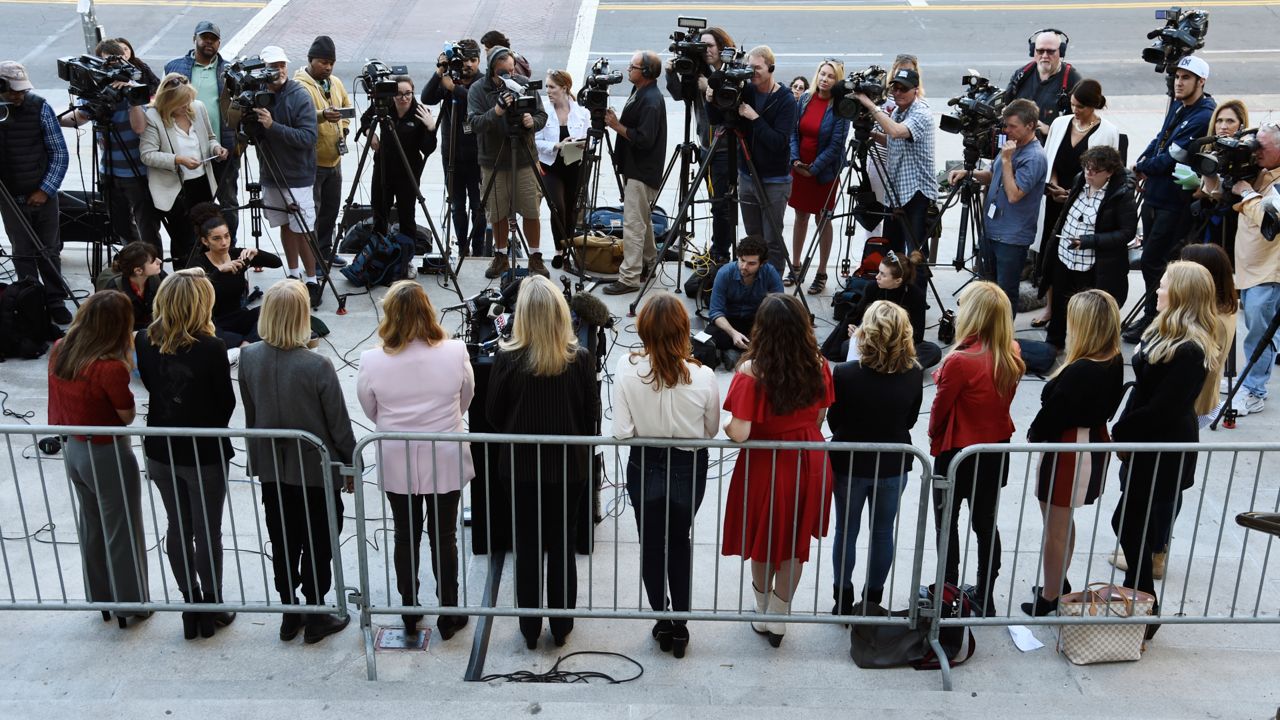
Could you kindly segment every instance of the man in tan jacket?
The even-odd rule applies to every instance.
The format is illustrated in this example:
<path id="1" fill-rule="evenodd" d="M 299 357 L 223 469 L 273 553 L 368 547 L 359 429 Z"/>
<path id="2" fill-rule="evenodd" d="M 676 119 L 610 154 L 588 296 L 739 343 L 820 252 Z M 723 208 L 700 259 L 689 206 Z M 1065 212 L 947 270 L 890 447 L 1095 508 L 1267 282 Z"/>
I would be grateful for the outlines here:
<path id="1" fill-rule="evenodd" d="M 317 165 L 314 196 L 317 213 L 315 232 L 317 243 L 322 255 L 318 262 L 322 264 L 332 257 L 334 267 L 348 264 L 334 253 L 334 231 L 341 203 L 341 157 L 347 150 L 345 138 L 348 133 L 349 120 L 341 117 L 339 109 L 353 107 L 342 81 L 332 73 L 336 58 L 336 50 L 332 38 L 323 35 L 316 37 L 308 52 L 308 64 L 296 72 L 294 77 L 310 94 L 317 111 Z"/>
<path id="2" fill-rule="evenodd" d="M 1238 181 L 1231 190 L 1243 199 L 1233 207 L 1240 214 L 1235 247 L 1235 283 L 1240 292 L 1246 330 L 1243 346 L 1243 358 L 1247 361 L 1257 348 L 1276 313 L 1280 311 L 1280 243 L 1266 240 L 1259 229 L 1264 215 L 1263 200 L 1277 196 L 1276 183 L 1280 182 L 1280 127 L 1273 123 L 1263 123 L 1257 132 L 1258 148 L 1255 152 L 1255 159 L 1261 170 L 1253 181 Z M 1276 337 L 1266 338 L 1268 346 L 1244 378 L 1242 385 L 1247 394 L 1241 402 L 1233 403 L 1241 415 L 1260 412 L 1264 409 L 1267 387 L 1276 354 Z"/>

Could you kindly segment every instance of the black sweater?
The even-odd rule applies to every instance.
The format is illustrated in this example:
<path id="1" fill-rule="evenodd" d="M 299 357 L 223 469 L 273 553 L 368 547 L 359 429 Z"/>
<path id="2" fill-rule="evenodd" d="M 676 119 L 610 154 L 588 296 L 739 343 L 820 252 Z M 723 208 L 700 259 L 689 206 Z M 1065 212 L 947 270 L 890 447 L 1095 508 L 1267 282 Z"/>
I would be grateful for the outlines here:
<path id="1" fill-rule="evenodd" d="M 143 293 L 140 297 L 134 290 L 129 280 L 121 274 L 106 282 L 106 289 L 118 290 L 128 296 L 132 303 L 134 314 L 134 330 L 141 330 L 149 326 L 152 320 L 152 310 L 155 296 L 162 281 L 166 274 L 162 272 L 158 275 L 149 277 L 144 283 Z"/>
<path id="2" fill-rule="evenodd" d="M 478 169 L 477 147 L 475 135 L 467 130 L 467 107 L 469 86 L 455 82 L 452 94 L 444 88 L 438 73 L 432 75 L 421 95 L 421 103 L 428 106 L 440 103 L 437 129 L 440 139 L 441 156 L 447 168 L 451 152 L 457 152 L 456 167 Z M 452 139 L 455 128 L 457 133 L 456 139 Z"/>
<path id="3" fill-rule="evenodd" d="M 903 307 L 908 313 L 913 333 L 913 341 L 918 344 L 924 341 L 924 337 L 927 300 L 924 290 L 913 284 L 904 283 L 895 289 L 889 290 L 882 289 L 873 281 L 867 287 L 859 303 L 850 312 L 846 319 L 849 324 L 861 325 L 865 313 L 872 303 L 878 300 L 884 300 Z"/>
<path id="4" fill-rule="evenodd" d="M 205 252 L 197 253 L 196 258 L 198 266 L 202 268 L 213 285 L 215 292 L 215 301 L 212 315 L 215 320 L 242 309 L 242 300 L 246 293 L 248 285 L 245 274 L 249 268 L 259 267 L 270 268 L 280 268 L 283 264 L 280 258 L 269 252 L 259 251 L 247 266 L 236 272 L 223 272 L 216 267 Z M 235 247 L 230 249 L 229 255 L 232 260 L 238 259 L 243 252 L 243 248 Z"/>
<path id="5" fill-rule="evenodd" d="M 832 371 L 835 399 L 826 418 L 835 442 L 852 442 L 911 443 L 910 432 L 917 420 L 922 401 L 924 371 L 918 366 L 899 374 L 885 374 L 862 367 L 858 361 L 837 364 Z M 847 472 L 855 477 L 893 477 L 913 468 L 913 455 L 905 453 L 831 453 L 832 470 L 842 475 Z"/>
<path id="6" fill-rule="evenodd" d="M 1119 442 L 1197 443 L 1199 430 L 1195 404 L 1206 378 L 1205 358 L 1202 348 L 1189 341 L 1180 346 L 1166 363 L 1153 363 L 1148 360 L 1144 347 L 1134 354 L 1132 362 L 1136 382 L 1121 417 L 1112 428 L 1112 440 Z M 1194 478 L 1194 454 L 1184 460 L 1178 453 L 1169 453 L 1160 458 L 1158 453 L 1133 453 L 1131 475 L 1121 474 L 1121 481 L 1143 489 L 1149 483 L 1167 486 L 1177 482 L 1184 489 L 1191 486 Z"/>
<path id="7" fill-rule="evenodd" d="M 373 170 L 375 183 L 383 172 L 388 182 L 418 184 L 427 160 L 437 147 L 436 130 L 430 130 L 416 116 L 419 103 L 415 99 L 402 117 L 392 113 L 390 119 L 413 174 L 411 178 L 405 175 L 404 163 L 390 140 L 380 136 L 380 145 L 376 155 Z M 364 114 L 361 120 L 361 128 L 377 128 L 377 123 L 373 116 L 373 110 L 371 106 Z"/>
<path id="8" fill-rule="evenodd" d="M 221 339 L 207 335 L 198 336 L 194 345 L 174 354 L 164 354 L 149 341 L 147 329 L 137 332 L 135 345 L 139 373 L 150 395 L 146 425 L 153 427 L 226 428 L 237 403 L 232 386 L 226 346 Z M 222 464 L 234 455 L 230 439 L 204 438 L 199 439 L 148 437 L 143 442 L 146 458 L 168 463 L 172 447 L 172 463 L 184 466 Z"/>
<path id="9" fill-rule="evenodd" d="M 1124 388 L 1124 364 L 1122 355 L 1104 363 L 1080 358 L 1064 368 L 1044 385 L 1041 396 L 1042 406 L 1027 432 L 1028 442 L 1057 442 L 1065 430 L 1078 427 L 1090 428 L 1104 426 L 1111 419 L 1123 398 Z"/>
<path id="10" fill-rule="evenodd" d="M 762 105 L 757 101 L 759 94 L 754 85 L 748 82 L 741 95 L 741 102 L 759 108 L 757 119 L 749 122 L 743 121 L 747 149 L 761 179 L 790 176 L 790 138 L 798 120 L 796 102 L 790 88 L 781 84 L 763 100 Z M 711 105 L 708 110 L 709 121 L 714 124 L 723 124 L 725 120 L 723 113 Z M 739 174 L 747 174 L 746 157 L 742 145 L 738 143 Z"/>

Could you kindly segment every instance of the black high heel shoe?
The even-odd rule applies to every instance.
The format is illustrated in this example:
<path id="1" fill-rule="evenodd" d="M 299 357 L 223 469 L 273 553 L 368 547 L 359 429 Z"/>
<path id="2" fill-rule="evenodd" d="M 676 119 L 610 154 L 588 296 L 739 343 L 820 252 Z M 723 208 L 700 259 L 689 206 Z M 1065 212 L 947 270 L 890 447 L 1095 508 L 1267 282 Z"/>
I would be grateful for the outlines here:
<path id="1" fill-rule="evenodd" d="M 193 640 L 197 637 L 199 630 L 199 613 L 191 612 L 182 612 L 181 617 L 182 621 L 184 638 L 187 640 Z"/>
<path id="2" fill-rule="evenodd" d="M 1034 617 L 1040 617 L 1050 615 L 1056 613 L 1059 602 L 1057 598 L 1050 600 L 1045 599 L 1037 591 L 1033 602 L 1022 603 L 1021 608 L 1025 614 Z"/>
<path id="3" fill-rule="evenodd" d="M 658 642 L 660 649 L 664 652 L 668 652 L 672 651 L 673 643 L 673 623 L 669 620 L 658 620 L 653 627 L 651 631 L 652 637 Z"/>
<path id="4" fill-rule="evenodd" d="M 690 639 L 687 625 L 674 625 L 671 634 L 671 650 L 674 657 L 679 659 L 684 657 Z"/>
<path id="5" fill-rule="evenodd" d="M 557 647 L 562 647 L 567 643 L 567 638 L 571 632 L 571 629 L 562 634 L 552 634 L 554 645 Z"/>

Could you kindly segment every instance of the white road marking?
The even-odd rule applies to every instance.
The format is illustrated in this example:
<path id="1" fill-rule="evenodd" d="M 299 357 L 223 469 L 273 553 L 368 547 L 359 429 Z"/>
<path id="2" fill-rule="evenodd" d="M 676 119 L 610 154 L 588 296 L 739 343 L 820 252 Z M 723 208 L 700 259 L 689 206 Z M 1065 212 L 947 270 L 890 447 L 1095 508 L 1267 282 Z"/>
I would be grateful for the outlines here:
<path id="1" fill-rule="evenodd" d="M 56 31 L 46 37 L 46 39 L 21 58 L 18 62 L 24 66 L 30 61 L 38 56 L 54 43 L 59 37 L 80 24 L 80 17 L 77 15 L 66 23 Z"/>
<path id="2" fill-rule="evenodd" d="M 571 45 L 566 68 L 571 75 L 581 77 L 588 65 L 589 52 L 596 22 L 599 0 L 582 0 L 575 24 L 573 41 Z M 610 53 L 630 57 L 634 51 L 626 53 Z"/>
<path id="3" fill-rule="evenodd" d="M 151 38 L 137 49 L 138 56 L 146 56 L 150 51 L 162 38 L 166 36 L 179 20 L 185 17 L 190 11 L 192 6 L 186 6 L 178 13 Z"/>
<path id="4" fill-rule="evenodd" d="M 247 44 L 272 19 L 288 4 L 291 0 L 272 0 L 267 5 L 256 13 L 253 18 L 230 39 L 221 46 L 221 54 L 226 58 L 233 58 L 239 55 Z"/>

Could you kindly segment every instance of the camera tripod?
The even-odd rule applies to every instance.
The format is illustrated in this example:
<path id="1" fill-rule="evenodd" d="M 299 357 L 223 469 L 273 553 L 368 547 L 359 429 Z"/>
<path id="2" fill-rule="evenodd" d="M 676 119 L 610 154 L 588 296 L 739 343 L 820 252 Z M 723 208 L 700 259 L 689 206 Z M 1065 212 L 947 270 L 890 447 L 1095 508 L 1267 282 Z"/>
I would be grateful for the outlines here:
<path id="1" fill-rule="evenodd" d="M 566 237 L 571 247 L 574 268 L 579 279 L 576 289 L 581 291 L 588 280 L 594 283 L 603 282 L 600 278 L 588 275 L 584 266 L 586 249 L 584 244 L 580 252 L 575 241 L 579 234 L 585 238 L 592 229 L 590 218 L 596 207 L 599 193 L 601 163 L 603 156 L 599 148 L 603 147 L 611 159 L 615 157 L 613 147 L 604 131 L 603 109 L 590 108 L 591 122 L 583 147 L 577 195 L 574 199 L 574 219 L 580 219 L 580 224 Z M 622 181 L 615 171 L 614 175 L 618 182 L 620 198 L 623 194 Z"/>
<path id="2" fill-rule="evenodd" d="M 970 283 L 983 275 L 980 243 L 984 242 L 984 228 L 982 187 L 973 176 L 979 159 L 977 150 L 965 146 L 963 168 L 967 174 L 959 182 L 952 186 L 939 208 L 939 214 L 934 226 L 939 227 L 947 211 L 959 203 L 961 208 L 961 214 L 957 240 L 956 253 L 951 265 L 957 271 L 967 271 L 972 276 L 952 294 L 957 295 Z M 966 242 L 971 237 L 972 254 L 966 255 Z M 970 263 L 979 269 L 974 270 Z"/>
<path id="3" fill-rule="evenodd" d="M 46 270 L 51 274 L 68 299 L 78 308 L 80 304 L 76 298 L 60 269 L 60 264 L 53 261 L 58 257 L 42 240 L 23 211 L 23 208 L 10 193 L 4 182 L 0 179 L 0 202 L 4 203 L 7 211 L 15 218 L 23 233 L 27 235 L 35 251 L 34 258 L 37 262 L 37 277 L 44 277 Z M 15 253 L 11 256 L 15 261 L 21 257 Z M 14 239 L 10 238 L 11 246 Z M 55 197 L 50 201 L 56 201 Z"/>
<path id="4" fill-rule="evenodd" d="M 416 201 L 424 216 L 432 246 L 439 250 L 446 277 L 442 284 L 446 288 L 451 287 L 461 301 L 463 298 L 455 271 L 449 261 L 450 257 L 449 246 L 439 235 L 420 189 L 416 181 L 413 186 Z M 393 156 L 398 160 L 406 178 L 416 178 L 392 121 L 390 108 L 380 105 L 374 100 L 374 121 L 384 144 L 394 150 Z M 354 207 L 354 200 L 364 168 L 373 147 L 372 136 L 364 145 L 359 158 L 353 184 L 343 205 L 343 216 Z M 383 190 L 385 199 L 390 190 L 387 183 L 387 168 L 385 163 L 377 163 L 379 177 L 375 180 Z M 373 207 L 374 217 L 389 210 L 390 202 L 385 202 L 386 209 Z M 339 297 L 340 315 L 345 309 L 345 300 L 351 293 Z M 390 217 L 384 217 L 383 222 L 387 225 L 389 233 Z M 326 265 L 326 280 L 330 277 L 329 269 Z M 425 255 L 422 266 L 426 266 Z M 379 153 L 386 152 L 380 148 Z"/>

